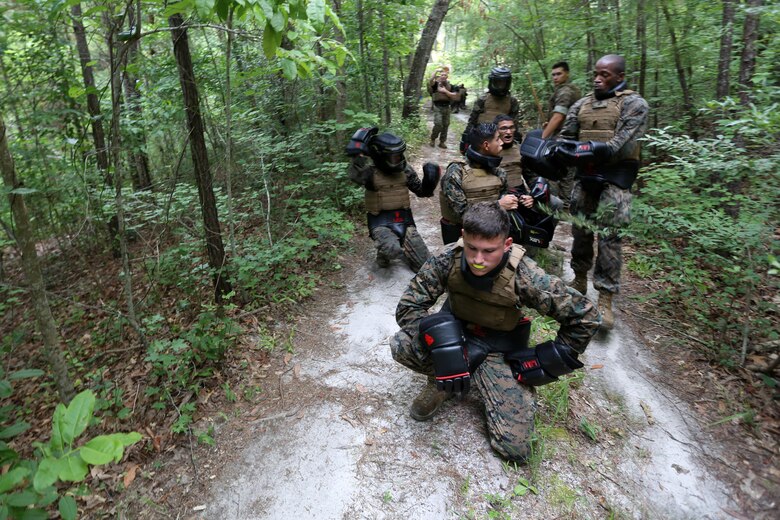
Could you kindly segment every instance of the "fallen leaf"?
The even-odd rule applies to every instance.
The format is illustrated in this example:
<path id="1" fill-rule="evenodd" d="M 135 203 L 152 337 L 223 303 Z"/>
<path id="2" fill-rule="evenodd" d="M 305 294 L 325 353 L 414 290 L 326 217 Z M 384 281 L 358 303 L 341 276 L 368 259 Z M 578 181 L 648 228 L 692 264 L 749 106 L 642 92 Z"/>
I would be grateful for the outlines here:
<path id="1" fill-rule="evenodd" d="M 299 364 L 296 364 L 293 369 L 293 374 L 296 379 L 299 379 L 300 377 L 301 369 Z"/>
<path id="2" fill-rule="evenodd" d="M 137 468 L 138 470 L 138 465 L 132 464 L 128 469 L 123 478 L 123 483 L 126 490 L 134 480 L 136 476 Z"/>
<path id="3" fill-rule="evenodd" d="M 356 390 L 360 392 L 360 393 L 364 393 L 367 392 L 367 388 L 363 385 L 359 383 L 358 382 L 355 386 Z"/>
<path id="4" fill-rule="evenodd" d="M 207 506 L 205 505 L 199 505 L 194 507 L 193 506 L 193 511 L 201 511 L 205 510 Z"/>
<path id="5" fill-rule="evenodd" d="M 595 364 L 590 366 L 591 369 L 599 369 L 603 368 L 603 364 Z"/>
<path id="6" fill-rule="evenodd" d="M 650 408 L 645 402 L 641 401 L 640 402 L 640 406 L 646 415 L 647 421 L 649 425 L 653 425 L 655 422 L 652 412 Z"/>
<path id="7" fill-rule="evenodd" d="M 292 354 L 290 353 L 286 353 L 283 358 L 283 362 L 285 366 L 288 365 L 292 358 Z"/>

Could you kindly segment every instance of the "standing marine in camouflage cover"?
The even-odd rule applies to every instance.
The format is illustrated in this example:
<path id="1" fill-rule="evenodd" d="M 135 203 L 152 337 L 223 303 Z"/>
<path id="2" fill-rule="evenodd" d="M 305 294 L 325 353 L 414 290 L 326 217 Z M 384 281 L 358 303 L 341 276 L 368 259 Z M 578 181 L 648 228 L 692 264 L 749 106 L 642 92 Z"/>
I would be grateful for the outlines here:
<path id="1" fill-rule="evenodd" d="M 472 128 L 468 136 L 469 143 L 465 153 L 467 162 L 454 162 L 449 164 L 445 173 L 441 180 L 440 200 L 442 237 L 444 245 L 455 241 L 460 237 L 462 217 L 469 204 L 484 201 L 498 201 L 505 210 L 517 209 L 518 200 L 516 196 L 507 194 L 508 188 L 506 174 L 500 167 L 502 143 L 496 125 L 492 123 L 482 123 Z"/>
<path id="2" fill-rule="evenodd" d="M 554 137 L 558 134 L 571 106 L 582 97 L 578 87 L 569 82 L 569 66 L 567 62 L 563 61 L 553 64 L 551 75 L 554 86 L 554 92 L 550 99 L 548 112 L 547 116 L 548 120 L 543 129 L 542 135 L 543 139 Z M 554 192 L 563 202 L 564 209 L 569 210 L 570 200 L 574 179 L 574 168 L 569 168 L 568 173 L 558 181 L 551 181 L 551 186 Z"/>
<path id="3" fill-rule="evenodd" d="M 577 167 L 576 178 L 572 193 L 571 214 L 581 213 L 587 216 L 597 229 L 608 229 L 607 233 L 599 232 L 598 251 L 593 277 L 593 285 L 599 292 L 599 309 L 603 316 L 603 327 L 608 330 L 613 327 L 612 296 L 619 292 L 622 263 L 622 241 L 618 231 L 630 222 L 631 188 L 640 167 L 640 145 L 638 141 L 645 133 L 649 108 L 647 102 L 636 92 L 626 89 L 625 74 L 625 58 L 617 55 L 605 55 L 595 64 L 594 91 L 576 102 L 569 110 L 560 133 L 561 138 L 580 141 L 561 141 L 555 148 L 555 156 Z M 571 267 L 576 274 L 571 286 L 584 294 L 587 289 L 587 274 L 593 263 L 593 248 L 594 232 L 589 228 L 573 226 L 573 241 Z"/>
<path id="4" fill-rule="evenodd" d="M 599 327 L 600 317 L 590 300 L 567 286 L 559 278 L 546 274 L 509 236 L 509 217 L 497 202 L 482 202 L 469 207 L 463 216 L 463 238 L 439 255 L 429 259 L 411 281 L 396 309 L 396 320 L 401 328 L 390 340 L 393 359 L 405 366 L 428 377 L 427 384 L 411 405 L 410 414 L 414 419 L 422 421 L 431 419 L 446 399 L 456 393 L 465 394 L 473 383 L 483 400 L 491 446 L 503 457 L 511 461 L 524 462 L 529 454 L 534 420 L 535 392 L 533 387 L 549 383 L 583 365 L 578 359 Z M 560 325 L 556 338 L 529 348 L 531 321 L 525 315 L 523 308 L 531 308 L 558 321 Z M 439 312 L 428 313 L 445 291 L 448 297 Z"/>
<path id="5" fill-rule="evenodd" d="M 351 158 L 348 173 L 351 180 L 365 188 L 365 202 L 369 232 L 377 249 L 376 262 L 381 267 L 388 267 L 392 259 L 405 257 L 412 270 L 416 272 L 430 255 L 426 245 L 416 228 L 412 214 L 409 190 L 421 197 L 431 197 L 440 178 L 440 167 L 433 163 L 426 163 L 423 167 L 423 181 L 406 162 L 404 154 L 407 145 L 402 139 L 390 133 L 377 134 L 377 128 L 360 128 L 352 137 L 345 151 Z"/>

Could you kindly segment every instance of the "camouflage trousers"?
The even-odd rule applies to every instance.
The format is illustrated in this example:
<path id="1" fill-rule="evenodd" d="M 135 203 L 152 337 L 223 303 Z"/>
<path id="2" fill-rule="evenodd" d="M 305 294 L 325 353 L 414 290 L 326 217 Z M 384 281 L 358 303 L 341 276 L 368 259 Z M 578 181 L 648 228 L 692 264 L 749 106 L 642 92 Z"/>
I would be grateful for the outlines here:
<path id="1" fill-rule="evenodd" d="M 601 192 L 591 192 L 584 190 L 582 184 L 578 179 L 573 186 L 570 211 L 572 215 L 581 214 L 600 231 L 609 228 L 606 233 L 599 231 L 598 246 L 592 284 L 597 290 L 614 294 L 619 292 L 622 263 L 622 239 L 618 234 L 619 229 L 629 223 L 632 194 L 628 189 L 623 189 L 611 184 L 605 184 Z M 571 267 L 576 272 L 587 272 L 593 265 L 593 251 L 594 231 L 574 225 L 572 229 L 573 239 Z"/>
<path id="2" fill-rule="evenodd" d="M 571 194 L 574 182 L 575 168 L 569 167 L 564 177 L 557 181 L 550 181 L 549 183 L 552 194 L 558 197 L 562 201 L 564 210 L 569 210 L 571 198 Z"/>
<path id="3" fill-rule="evenodd" d="M 370 234 L 375 246 L 377 250 L 377 260 L 380 265 L 388 265 L 390 260 L 396 258 L 405 258 L 409 264 L 410 268 L 416 273 L 425 261 L 429 258 L 430 254 L 426 245 L 415 226 L 408 226 L 406 230 L 402 241 L 389 227 L 380 226 L 371 230 Z"/>
<path id="4" fill-rule="evenodd" d="M 447 138 L 448 129 L 450 122 L 450 118 L 451 110 L 449 104 L 444 106 L 433 105 L 433 127 L 431 137 L 431 141 L 435 141 L 438 136 L 440 143 L 444 143 Z"/>
<path id="5" fill-rule="evenodd" d="M 484 403 L 487 427 L 491 446 L 504 459 L 524 463 L 530 454 L 530 445 L 534 424 L 534 417 L 536 405 L 534 388 L 517 383 L 513 377 L 510 367 L 504 360 L 503 354 L 491 353 L 472 375 L 472 392 L 475 386 Z M 401 364 L 417 372 L 427 376 L 434 376 L 434 371 L 430 350 L 422 346 L 416 333 L 413 337 L 402 329 L 389 340 L 393 358 Z M 466 333 L 467 346 L 481 340 Z"/>

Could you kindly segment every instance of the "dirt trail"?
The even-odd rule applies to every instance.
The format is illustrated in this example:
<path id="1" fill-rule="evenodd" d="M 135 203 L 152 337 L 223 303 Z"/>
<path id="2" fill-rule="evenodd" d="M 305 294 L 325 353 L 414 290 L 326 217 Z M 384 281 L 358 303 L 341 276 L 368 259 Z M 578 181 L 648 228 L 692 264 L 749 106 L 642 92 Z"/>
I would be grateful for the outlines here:
<path id="1" fill-rule="evenodd" d="M 536 491 L 520 496 L 519 481 L 532 478 L 529 468 L 510 468 L 494 455 L 488 443 L 479 399 L 473 392 L 463 401 L 450 400 L 433 420 L 421 424 L 408 417 L 408 406 L 425 379 L 392 361 L 387 340 L 396 330 L 394 307 L 413 272 L 397 261 L 387 269 L 376 268 L 371 242 L 363 238 L 357 246 L 363 257 L 356 259 L 357 270 L 345 279 L 346 289 L 315 300 L 296 325 L 297 334 L 288 369 L 279 372 L 277 407 L 260 418 L 241 420 L 241 434 L 217 433 L 218 446 L 205 468 L 211 478 L 189 488 L 187 516 L 212 519 L 374 518 L 603 518 L 732 518 L 725 511 L 740 509 L 729 498 L 729 488 L 707 469 L 706 457 L 717 456 L 718 447 L 702 436 L 690 411 L 670 389 L 654 382 L 656 363 L 620 317 L 615 331 L 595 338 L 584 357 L 586 372 L 583 385 L 572 391 L 572 414 L 596 426 L 595 442 L 576 432 L 556 430 L 546 439 L 546 455 L 533 481 Z M 441 250 L 437 197 L 414 201 L 414 213 L 419 229 L 434 253 Z M 432 158 L 444 165 L 455 156 L 456 137 L 450 134 L 450 150 L 423 148 L 414 166 Z M 567 251 L 568 230 L 564 225 L 558 232 L 557 247 Z"/>

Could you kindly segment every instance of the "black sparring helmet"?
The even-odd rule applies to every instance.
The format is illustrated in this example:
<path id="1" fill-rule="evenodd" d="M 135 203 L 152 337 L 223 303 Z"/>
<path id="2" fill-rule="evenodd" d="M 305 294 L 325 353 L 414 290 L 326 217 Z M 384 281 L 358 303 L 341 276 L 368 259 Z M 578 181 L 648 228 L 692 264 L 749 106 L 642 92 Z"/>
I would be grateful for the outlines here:
<path id="1" fill-rule="evenodd" d="M 509 93 L 511 86 L 512 75 L 510 70 L 505 67 L 494 67 L 490 72 L 488 76 L 488 89 L 491 94 L 499 96 L 504 96 Z"/>
<path id="2" fill-rule="evenodd" d="M 406 147 L 405 141 L 394 134 L 386 132 L 373 137 L 369 144 L 369 153 L 376 166 L 381 170 L 387 172 L 399 172 L 404 170 L 406 166 L 406 160 L 404 154 Z"/>

